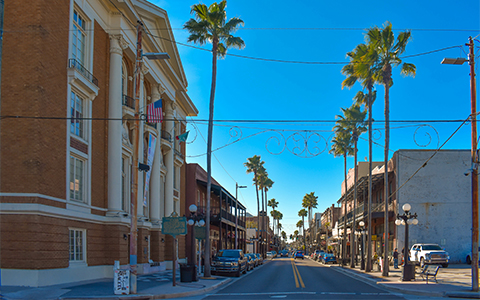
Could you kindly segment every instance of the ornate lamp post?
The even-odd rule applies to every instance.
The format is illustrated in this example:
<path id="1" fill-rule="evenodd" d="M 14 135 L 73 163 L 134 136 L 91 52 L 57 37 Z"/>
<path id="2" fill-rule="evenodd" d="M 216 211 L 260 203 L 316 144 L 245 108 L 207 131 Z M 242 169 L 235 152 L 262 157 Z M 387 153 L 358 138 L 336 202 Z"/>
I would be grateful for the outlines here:
<path id="1" fill-rule="evenodd" d="M 196 262 L 196 252 L 195 231 L 195 226 L 200 227 L 204 226 L 205 224 L 204 217 L 201 213 L 197 213 L 197 205 L 193 204 L 189 206 L 190 216 L 188 219 L 187 224 L 191 226 L 191 254 L 192 260 L 191 264 L 193 269 L 194 269 L 195 271 Z M 197 277 L 194 275 L 194 282 Z M 196 273 L 194 270 L 195 275 Z"/>
<path id="2" fill-rule="evenodd" d="M 364 221 L 360 221 L 359 223 L 361 236 L 362 236 L 361 254 L 361 265 L 360 269 L 362 270 L 365 270 L 364 248 L 365 246 L 365 234 L 366 232 L 365 225 Z"/>
<path id="3" fill-rule="evenodd" d="M 403 215 L 397 214 L 397 218 L 395 222 L 396 226 L 405 225 L 405 230 L 404 257 L 404 265 L 402 281 L 410 281 L 415 278 L 415 266 L 410 264 L 409 261 L 408 231 L 408 225 L 418 225 L 417 215 L 416 213 L 412 215 L 410 212 L 411 208 L 410 204 L 407 203 L 402 206 L 404 213 Z"/>

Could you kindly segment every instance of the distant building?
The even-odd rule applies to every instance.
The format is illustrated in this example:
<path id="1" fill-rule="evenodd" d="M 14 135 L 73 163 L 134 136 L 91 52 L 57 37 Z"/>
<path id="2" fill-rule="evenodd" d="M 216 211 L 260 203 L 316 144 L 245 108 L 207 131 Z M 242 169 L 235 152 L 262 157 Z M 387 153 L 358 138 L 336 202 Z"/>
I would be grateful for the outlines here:
<path id="1" fill-rule="evenodd" d="M 437 152 L 433 150 L 397 150 L 388 163 L 389 179 L 388 220 L 388 232 L 386 238 L 384 232 L 384 177 L 383 166 L 374 168 L 372 178 L 372 236 L 366 240 L 372 242 L 372 253 L 382 254 L 384 241 L 389 241 L 389 256 L 395 247 L 400 251 L 404 246 L 404 226 L 395 226 L 396 214 L 403 213 L 402 206 L 406 203 L 411 204 L 411 212 L 418 215 L 418 225 L 409 226 L 409 247 L 414 243 L 436 243 L 447 250 L 450 254 L 452 263 L 465 262 L 466 255 L 471 251 L 471 226 L 472 222 L 471 205 L 471 178 L 464 175 L 465 171 L 471 167 L 471 157 L 470 150 L 441 150 Z M 353 214 L 353 183 L 345 194 L 337 201 L 342 204 L 341 215 L 338 223 L 339 231 L 343 230 L 344 222 L 343 207 L 347 204 L 347 233 L 349 233 L 354 215 L 357 227 L 359 221 L 368 222 L 367 214 L 368 188 L 368 175 L 358 175 L 357 188 L 357 210 Z"/>

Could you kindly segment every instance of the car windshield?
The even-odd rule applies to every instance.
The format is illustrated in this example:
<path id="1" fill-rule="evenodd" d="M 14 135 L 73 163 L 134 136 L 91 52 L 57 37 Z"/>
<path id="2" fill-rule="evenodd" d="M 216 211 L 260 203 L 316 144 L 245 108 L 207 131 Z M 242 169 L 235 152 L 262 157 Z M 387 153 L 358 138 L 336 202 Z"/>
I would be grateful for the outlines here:
<path id="1" fill-rule="evenodd" d="M 327 253 L 329 254 L 325 254 L 325 257 L 333 257 L 334 255 L 335 254 Z"/>
<path id="2" fill-rule="evenodd" d="M 440 246 L 436 245 L 424 245 L 423 248 L 423 250 L 443 250 Z"/>
<path id="3" fill-rule="evenodd" d="M 217 255 L 219 257 L 229 257 L 236 258 L 240 256 L 239 251 L 232 251 L 222 250 L 224 251 L 219 251 Z"/>

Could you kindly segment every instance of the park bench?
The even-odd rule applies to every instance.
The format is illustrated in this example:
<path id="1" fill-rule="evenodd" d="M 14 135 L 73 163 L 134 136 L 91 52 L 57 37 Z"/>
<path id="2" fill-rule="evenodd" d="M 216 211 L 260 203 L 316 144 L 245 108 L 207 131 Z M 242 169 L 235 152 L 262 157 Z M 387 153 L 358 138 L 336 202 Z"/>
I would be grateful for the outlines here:
<path id="1" fill-rule="evenodd" d="M 423 269 L 420 274 L 425 281 L 425 278 L 428 285 L 428 276 L 433 277 L 436 283 L 437 281 L 436 277 L 440 266 L 438 265 L 425 265 Z"/>

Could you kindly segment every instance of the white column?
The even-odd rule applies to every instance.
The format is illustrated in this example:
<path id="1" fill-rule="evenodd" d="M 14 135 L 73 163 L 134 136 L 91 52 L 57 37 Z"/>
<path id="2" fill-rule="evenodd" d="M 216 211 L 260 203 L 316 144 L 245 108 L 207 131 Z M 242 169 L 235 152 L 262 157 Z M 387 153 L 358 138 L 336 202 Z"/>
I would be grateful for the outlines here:
<path id="1" fill-rule="evenodd" d="M 122 195 L 121 191 L 122 185 L 122 101 L 122 59 L 123 53 L 121 45 L 122 41 L 122 35 L 110 35 L 110 59 L 109 82 L 109 109 L 108 134 L 108 214 L 115 214 L 122 210 Z"/>
<path id="2" fill-rule="evenodd" d="M 144 216 L 144 191 L 145 187 L 144 182 L 145 172 L 139 172 L 138 179 L 138 185 L 137 206 L 138 204 L 137 215 L 139 217 Z M 144 133 L 145 122 L 144 121 L 140 121 L 139 132 L 140 139 L 139 146 L 138 159 L 139 163 L 147 164 L 144 158 L 144 154 L 145 132 Z M 146 113 L 146 103 L 145 99 L 146 97 L 144 91 L 144 76 L 149 70 L 145 67 L 141 70 L 140 89 L 140 112 Z"/>
<path id="3" fill-rule="evenodd" d="M 165 186 L 165 216 L 169 217 L 174 210 L 174 151 L 172 146 L 165 156 L 165 165 L 167 169 L 166 179 Z M 165 109 L 165 129 L 167 133 L 173 134 L 174 121 L 174 102 L 166 100 Z M 172 144 L 174 141 L 175 136 L 172 136 Z"/>
<path id="4" fill-rule="evenodd" d="M 161 125 L 159 122 L 157 125 L 157 130 L 158 134 L 156 143 L 154 157 L 150 182 L 150 218 L 152 222 L 160 220 L 160 192 L 161 180 L 160 175 L 162 162 L 161 143 Z M 153 85 L 151 97 L 152 97 L 152 101 L 158 101 L 160 98 L 160 93 L 161 85 Z"/>

